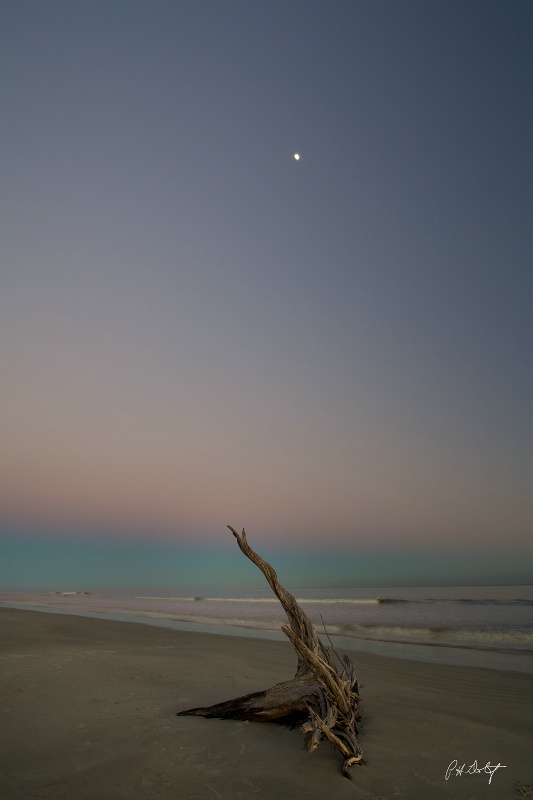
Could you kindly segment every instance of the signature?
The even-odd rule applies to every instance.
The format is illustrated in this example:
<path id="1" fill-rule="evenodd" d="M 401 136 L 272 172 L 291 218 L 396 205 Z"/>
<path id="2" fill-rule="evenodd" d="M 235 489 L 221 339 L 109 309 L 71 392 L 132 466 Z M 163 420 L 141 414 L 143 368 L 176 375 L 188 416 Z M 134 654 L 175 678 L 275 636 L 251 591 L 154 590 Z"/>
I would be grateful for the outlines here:
<path id="1" fill-rule="evenodd" d="M 464 774 L 477 774 L 484 773 L 489 775 L 488 783 L 490 784 L 494 773 L 500 768 L 506 768 L 506 766 L 499 763 L 496 765 L 491 765 L 489 761 L 484 767 L 478 767 L 476 759 L 467 769 L 465 762 L 460 766 L 458 765 L 458 761 L 455 759 L 450 762 L 445 774 L 445 780 L 448 780 L 452 776 L 461 776 Z"/>

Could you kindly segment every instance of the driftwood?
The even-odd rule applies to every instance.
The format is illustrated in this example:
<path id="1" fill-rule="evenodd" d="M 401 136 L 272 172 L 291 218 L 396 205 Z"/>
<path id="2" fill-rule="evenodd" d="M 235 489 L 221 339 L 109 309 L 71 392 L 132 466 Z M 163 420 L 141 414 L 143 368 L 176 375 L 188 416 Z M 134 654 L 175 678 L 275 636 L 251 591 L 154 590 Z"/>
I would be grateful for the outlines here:
<path id="1" fill-rule="evenodd" d="M 286 613 L 289 623 L 281 628 L 296 649 L 298 661 L 295 677 L 266 690 L 249 694 L 205 708 L 195 708 L 180 712 L 179 715 L 193 715 L 214 718 L 227 718 L 262 722 L 307 717 L 301 728 L 305 735 L 304 746 L 311 753 L 322 740 L 328 740 L 343 756 L 343 773 L 349 778 L 349 767 L 363 762 L 362 752 L 357 741 L 357 722 L 360 717 L 358 684 L 353 663 L 345 654 L 341 660 L 335 653 L 338 663 L 336 667 L 329 651 L 321 642 L 310 621 L 291 594 L 282 587 L 273 568 L 249 547 L 244 529 L 240 535 L 229 525 L 241 550 L 263 573 Z"/>

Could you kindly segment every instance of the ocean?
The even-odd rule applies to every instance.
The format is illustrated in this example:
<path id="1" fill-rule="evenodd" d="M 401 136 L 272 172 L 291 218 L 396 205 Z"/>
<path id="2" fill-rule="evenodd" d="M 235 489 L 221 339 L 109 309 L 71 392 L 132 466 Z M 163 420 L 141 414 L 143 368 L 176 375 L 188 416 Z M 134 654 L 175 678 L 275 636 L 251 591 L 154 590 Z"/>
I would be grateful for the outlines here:
<path id="1" fill-rule="evenodd" d="M 363 650 L 397 657 L 451 664 L 478 666 L 533 672 L 533 586 L 471 586 L 467 587 L 442 587 L 302 590 L 292 592 L 311 620 L 325 645 L 354 650 Z M 38 610 L 141 622 L 186 630 L 265 638 L 286 639 L 279 628 L 286 620 L 281 604 L 267 587 L 260 590 L 152 589 L 77 589 L 57 591 L 0 592 L 0 606 Z"/>

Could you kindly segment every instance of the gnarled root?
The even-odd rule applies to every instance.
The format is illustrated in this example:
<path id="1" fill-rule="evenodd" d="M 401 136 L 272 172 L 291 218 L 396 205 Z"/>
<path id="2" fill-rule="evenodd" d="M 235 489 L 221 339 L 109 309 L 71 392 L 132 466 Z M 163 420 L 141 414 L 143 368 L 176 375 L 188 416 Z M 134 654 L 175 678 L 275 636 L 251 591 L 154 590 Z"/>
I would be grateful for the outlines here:
<path id="1" fill-rule="evenodd" d="M 342 773 L 350 778 L 348 770 L 353 765 L 363 763 L 363 755 L 357 741 L 357 723 L 360 718 L 359 701 L 359 689 L 354 664 L 345 654 L 336 668 L 329 651 L 320 641 L 311 622 L 299 606 L 294 597 L 282 587 L 273 568 L 249 547 L 244 529 L 240 535 L 228 525 L 241 550 L 263 573 L 283 607 L 289 623 L 281 628 L 296 650 L 298 661 L 296 674 L 293 679 L 276 685 L 267 690 L 246 695 L 205 708 L 195 708 L 180 712 L 179 715 L 190 715 L 258 721 L 272 721 L 306 714 L 308 718 L 301 727 L 305 735 L 304 746 L 311 753 L 321 741 L 327 739 L 344 757 Z"/>

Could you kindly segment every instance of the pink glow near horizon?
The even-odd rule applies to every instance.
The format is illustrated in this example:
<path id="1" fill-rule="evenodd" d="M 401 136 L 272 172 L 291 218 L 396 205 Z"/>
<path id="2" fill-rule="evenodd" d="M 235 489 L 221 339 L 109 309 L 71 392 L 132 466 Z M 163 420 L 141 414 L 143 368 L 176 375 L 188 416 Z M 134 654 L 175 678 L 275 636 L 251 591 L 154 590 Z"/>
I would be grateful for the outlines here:
<path id="1" fill-rule="evenodd" d="M 416 20 L 400 5 L 392 4 L 389 23 L 374 4 L 295 4 L 280 27 L 276 1 L 245 13 L 240 3 L 213 7 L 207 21 L 200 4 L 140 3 L 131 15 L 118 3 L 59 4 L 62 27 L 46 3 L 10 4 L 5 15 L 6 69 L 12 88 L 4 108 L 6 161 L 0 237 L 3 416 L 0 545 L 16 531 L 44 539 L 56 532 L 73 541 L 93 531 L 125 541 L 214 543 L 224 540 L 226 523 L 245 528 L 267 544 L 347 552 L 363 545 L 385 552 L 447 552 L 459 562 L 463 553 L 512 555 L 517 574 L 533 555 L 531 312 L 531 189 L 529 176 L 533 112 L 524 100 L 530 85 L 530 9 L 523 5 L 512 15 L 474 9 L 420 7 Z M 271 52 L 279 53 L 279 72 L 272 70 Z"/>

